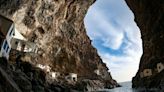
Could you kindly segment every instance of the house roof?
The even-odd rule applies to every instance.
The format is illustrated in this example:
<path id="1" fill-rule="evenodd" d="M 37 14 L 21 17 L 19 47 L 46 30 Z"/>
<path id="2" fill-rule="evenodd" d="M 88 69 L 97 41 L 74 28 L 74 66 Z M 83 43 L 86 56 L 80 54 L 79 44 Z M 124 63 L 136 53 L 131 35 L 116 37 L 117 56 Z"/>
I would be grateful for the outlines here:
<path id="1" fill-rule="evenodd" d="M 13 23 L 13 21 L 1 15 L 0 16 L 0 36 L 1 36 L 5 37 L 7 34 L 10 27 Z"/>

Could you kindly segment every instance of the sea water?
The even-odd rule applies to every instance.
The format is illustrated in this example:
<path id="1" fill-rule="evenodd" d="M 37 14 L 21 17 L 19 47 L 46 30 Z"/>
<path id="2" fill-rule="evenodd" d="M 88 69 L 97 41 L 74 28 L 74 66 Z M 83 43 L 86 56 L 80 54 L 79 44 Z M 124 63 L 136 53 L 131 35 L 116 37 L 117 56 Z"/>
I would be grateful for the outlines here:
<path id="1" fill-rule="evenodd" d="M 138 90 L 140 89 L 137 90 L 132 88 L 132 83 L 130 82 L 121 82 L 123 83 L 118 83 L 123 87 L 120 87 L 112 89 L 105 89 L 97 92 L 163 92 L 161 91 L 157 90 L 159 91 L 155 90 L 148 90 L 142 89 Z"/>

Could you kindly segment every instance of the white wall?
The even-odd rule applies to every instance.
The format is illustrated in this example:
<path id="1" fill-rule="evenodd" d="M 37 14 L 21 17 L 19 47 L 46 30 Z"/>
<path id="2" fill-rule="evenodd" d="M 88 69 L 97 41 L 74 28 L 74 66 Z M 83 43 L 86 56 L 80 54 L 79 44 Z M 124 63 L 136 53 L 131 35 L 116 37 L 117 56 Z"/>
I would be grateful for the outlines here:
<path id="1" fill-rule="evenodd" d="M 157 65 L 157 69 L 159 73 L 160 72 L 164 69 L 164 65 L 162 63 L 158 63 Z"/>
<path id="2" fill-rule="evenodd" d="M 21 35 L 15 27 L 15 35 L 12 37 L 22 40 L 26 40 L 27 41 L 27 39 L 25 39 L 22 35 L 22 33 Z"/>
<path id="3" fill-rule="evenodd" d="M 73 79 L 74 77 L 76 82 L 77 80 L 77 74 L 73 73 L 70 73 L 69 75 L 72 81 L 74 81 Z"/>
<path id="4" fill-rule="evenodd" d="M 152 69 L 146 69 L 143 71 L 144 77 L 146 77 L 153 75 L 152 74 Z"/>
<path id="5" fill-rule="evenodd" d="M 93 72 L 96 73 L 98 75 L 100 75 L 100 71 L 98 69 Z"/>
<path id="6" fill-rule="evenodd" d="M 8 34 L 7 32 L 6 38 L 3 42 L 3 44 L 1 48 L 1 56 L 3 56 L 7 58 L 8 59 L 9 58 L 9 54 L 11 49 L 11 44 L 10 43 L 13 36 L 14 31 L 14 25 L 13 23 L 9 29 Z M 4 51 L 3 47 L 5 43 L 5 41 L 7 41 L 7 45 L 5 49 Z M 6 50 L 9 45 L 9 48 L 7 53 Z M 10 36 L 10 33 L 12 30 L 13 32 L 12 32 Z"/>

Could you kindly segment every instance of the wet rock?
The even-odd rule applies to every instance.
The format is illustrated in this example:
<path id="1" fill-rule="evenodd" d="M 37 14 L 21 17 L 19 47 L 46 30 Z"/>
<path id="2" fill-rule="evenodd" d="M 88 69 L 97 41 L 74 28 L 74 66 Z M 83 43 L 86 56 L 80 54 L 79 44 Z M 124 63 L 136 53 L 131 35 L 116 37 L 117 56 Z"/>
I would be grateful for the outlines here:
<path id="1" fill-rule="evenodd" d="M 51 91 L 52 90 L 56 92 L 64 92 L 65 91 L 65 87 L 60 85 L 53 85 L 52 83 L 51 87 Z"/>
<path id="2" fill-rule="evenodd" d="M 27 76 L 23 73 L 21 71 L 17 71 L 13 73 L 13 78 L 16 83 L 20 88 L 23 92 L 31 92 L 32 90 L 32 85 L 30 81 L 29 81 Z"/>
<path id="3" fill-rule="evenodd" d="M 6 68 L 8 67 L 8 61 L 3 57 L 1 58 L 0 59 L 0 63 L 1 67 Z"/>
<path id="4" fill-rule="evenodd" d="M 81 81 L 76 85 L 78 90 L 85 91 L 95 91 L 101 89 L 105 88 L 104 87 L 104 84 L 99 80 L 93 80 L 85 79 Z"/>
<path id="5" fill-rule="evenodd" d="M 105 83 L 105 88 L 110 89 L 115 88 L 120 86 L 116 81 L 112 80 L 106 80 Z"/>
<path id="6" fill-rule="evenodd" d="M 45 92 L 44 87 L 37 85 L 38 86 L 34 85 L 32 89 L 33 89 L 34 92 Z"/>
<path id="7" fill-rule="evenodd" d="M 12 74 L 8 71 L 6 70 L 9 68 L 5 67 L 1 68 L 0 66 L 0 91 L 5 92 L 10 92 L 8 91 L 13 92 L 21 92 L 20 88 L 18 86 L 9 74 Z"/>

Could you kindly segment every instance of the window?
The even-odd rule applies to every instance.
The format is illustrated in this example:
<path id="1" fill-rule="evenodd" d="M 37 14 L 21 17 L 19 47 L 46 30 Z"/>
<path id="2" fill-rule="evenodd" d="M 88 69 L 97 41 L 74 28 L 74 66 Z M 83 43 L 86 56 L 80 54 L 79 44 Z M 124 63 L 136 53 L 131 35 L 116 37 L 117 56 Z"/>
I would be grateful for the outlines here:
<path id="1" fill-rule="evenodd" d="M 3 47 L 4 51 L 5 50 L 7 45 L 7 43 L 6 39 Z"/>
<path id="2" fill-rule="evenodd" d="M 9 46 L 7 46 L 6 52 L 7 54 L 9 50 Z"/>
<path id="3" fill-rule="evenodd" d="M 24 49 L 25 45 L 25 44 L 23 44 L 22 46 Z"/>
<path id="4" fill-rule="evenodd" d="M 19 44 L 17 43 L 19 42 L 15 41 L 15 45 Z"/>
<path id="5" fill-rule="evenodd" d="M 159 68 L 160 69 L 161 69 L 160 65 Z"/>
<path id="6" fill-rule="evenodd" d="M 76 81 L 76 79 L 77 78 L 73 77 L 73 81 Z"/>
<path id="7" fill-rule="evenodd" d="M 13 32 L 13 37 L 15 34 L 15 32 Z"/>
<path id="8" fill-rule="evenodd" d="M 12 28 L 9 34 L 9 36 L 11 36 L 13 31 L 13 28 Z"/>

